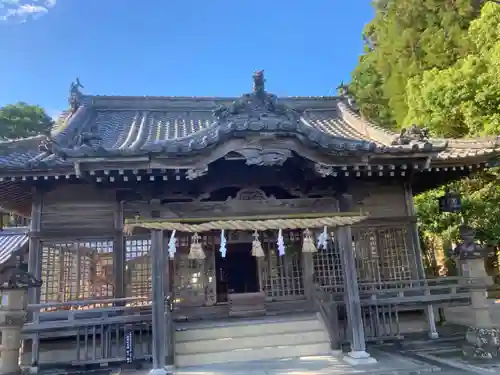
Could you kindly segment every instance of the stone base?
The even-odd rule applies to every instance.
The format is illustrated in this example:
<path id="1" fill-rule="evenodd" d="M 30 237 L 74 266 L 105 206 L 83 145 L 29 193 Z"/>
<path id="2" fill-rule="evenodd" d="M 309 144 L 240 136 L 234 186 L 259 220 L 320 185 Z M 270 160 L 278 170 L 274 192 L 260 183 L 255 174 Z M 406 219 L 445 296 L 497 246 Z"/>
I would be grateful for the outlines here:
<path id="1" fill-rule="evenodd" d="M 432 339 L 439 339 L 439 335 L 438 332 L 429 332 L 429 338 Z"/>
<path id="2" fill-rule="evenodd" d="M 463 346 L 462 351 L 464 356 L 468 357 L 488 359 L 498 358 L 500 355 L 500 328 L 490 328 L 468 327 L 466 334 L 466 342 Z"/>
<path id="3" fill-rule="evenodd" d="M 347 363 L 351 365 L 362 365 L 373 364 L 378 363 L 376 359 L 370 356 L 370 354 L 365 351 L 351 351 L 346 355 L 342 357 L 342 360 Z"/>
<path id="4" fill-rule="evenodd" d="M 173 373 L 173 366 L 166 366 L 163 368 L 155 369 L 151 369 L 148 374 L 149 375 L 168 375 Z"/>

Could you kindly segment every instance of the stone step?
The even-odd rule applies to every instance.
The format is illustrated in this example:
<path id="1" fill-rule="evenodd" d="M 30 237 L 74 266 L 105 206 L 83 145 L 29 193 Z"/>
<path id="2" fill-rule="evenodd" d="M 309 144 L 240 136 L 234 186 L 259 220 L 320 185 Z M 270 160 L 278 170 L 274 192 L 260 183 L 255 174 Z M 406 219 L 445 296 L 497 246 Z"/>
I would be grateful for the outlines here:
<path id="1" fill-rule="evenodd" d="M 288 346 L 324 342 L 328 343 L 328 336 L 324 329 L 299 332 L 284 333 L 260 335 L 256 336 L 248 336 L 232 337 L 216 339 L 178 342 L 175 346 L 176 354 L 204 353 L 225 351 L 241 349 L 260 348 L 267 346 Z"/>
<path id="2" fill-rule="evenodd" d="M 315 315 L 307 318 L 299 319 L 290 318 L 286 319 L 273 319 L 269 318 L 252 320 L 244 319 L 235 322 L 207 325 L 203 326 L 199 325 L 194 325 L 188 326 L 184 329 L 177 330 L 175 334 L 176 342 L 179 343 L 189 341 L 197 341 L 223 339 L 240 337 L 279 334 L 295 332 L 304 332 L 322 330 L 325 328 Z"/>
<path id="3" fill-rule="evenodd" d="M 331 353 L 329 344 L 324 342 L 312 343 L 299 345 L 281 346 L 268 346 L 264 347 L 221 351 L 216 352 L 204 353 L 177 354 L 175 360 L 178 367 L 198 366 L 212 364 L 235 362 L 257 361 L 275 359 L 291 358 L 307 356 L 328 355 Z"/>

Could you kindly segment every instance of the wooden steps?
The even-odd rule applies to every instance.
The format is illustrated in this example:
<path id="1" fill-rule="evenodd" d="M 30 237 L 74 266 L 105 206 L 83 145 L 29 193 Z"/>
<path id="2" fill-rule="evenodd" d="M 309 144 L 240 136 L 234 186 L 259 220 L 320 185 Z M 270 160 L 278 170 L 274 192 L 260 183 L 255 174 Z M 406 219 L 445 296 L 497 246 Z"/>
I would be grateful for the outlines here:
<path id="1" fill-rule="evenodd" d="M 238 293 L 228 294 L 229 316 L 236 317 L 243 317 L 250 316 L 261 315 L 265 314 L 266 310 L 265 305 L 265 294 L 262 292 L 255 293 Z"/>

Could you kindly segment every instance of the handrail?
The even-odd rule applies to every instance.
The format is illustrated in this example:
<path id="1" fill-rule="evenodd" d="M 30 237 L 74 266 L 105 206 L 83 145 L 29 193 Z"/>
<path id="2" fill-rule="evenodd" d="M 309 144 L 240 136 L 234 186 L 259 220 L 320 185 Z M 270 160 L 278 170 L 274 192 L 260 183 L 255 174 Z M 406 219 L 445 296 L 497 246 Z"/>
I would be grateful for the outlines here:
<path id="1" fill-rule="evenodd" d="M 64 302 L 54 302 L 35 304 L 31 304 L 27 306 L 28 311 L 38 311 L 42 309 L 50 308 L 54 308 L 68 306 L 84 306 L 89 305 L 108 304 L 126 302 L 134 302 L 138 301 L 149 300 L 149 297 L 128 297 L 124 298 L 111 298 L 105 299 L 83 300 L 79 300 Z"/>
<path id="2" fill-rule="evenodd" d="M 333 298 L 318 284 L 313 284 L 313 297 L 315 305 L 317 309 L 320 314 L 323 321 L 326 326 L 329 338 L 330 344 L 332 350 L 336 350 L 340 348 L 339 324 L 338 316 L 337 305 Z"/>

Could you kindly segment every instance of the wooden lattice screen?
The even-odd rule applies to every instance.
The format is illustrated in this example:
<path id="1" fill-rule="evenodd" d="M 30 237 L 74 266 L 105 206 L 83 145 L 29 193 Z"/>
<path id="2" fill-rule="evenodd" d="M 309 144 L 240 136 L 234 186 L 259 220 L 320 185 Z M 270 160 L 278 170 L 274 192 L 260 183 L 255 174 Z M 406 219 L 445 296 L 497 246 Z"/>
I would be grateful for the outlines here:
<path id="1" fill-rule="evenodd" d="M 353 242 L 356 258 L 358 280 L 361 282 L 377 282 L 407 280 L 412 278 L 413 271 L 415 262 L 413 250 L 409 241 L 408 226 L 394 226 L 392 227 L 356 228 L 353 232 Z"/>
<path id="2" fill-rule="evenodd" d="M 74 300 L 100 298 L 112 298 L 114 292 L 112 271 L 113 267 L 113 242 L 109 240 L 93 241 L 57 242 L 44 243 L 42 249 L 42 277 L 44 284 L 41 290 L 41 303 L 58 302 L 65 302 Z"/>
<path id="3" fill-rule="evenodd" d="M 142 302 L 149 303 L 149 299 L 151 297 L 152 285 L 152 279 L 151 256 L 150 252 L 151 246 L 151 240 L 147 237 L 131 237 L 126 240 L 125 245 L 125 257 L 126 261 L 125 266 L 125 292 L 127 297 L 134 297 L 149 298 Z"/>
<path id="4" fill-rule="evenodd" d="M 267 249 L 262 271 L 263 277 L 263 289 L 268 298 L 279 299 L 286 299 L 291 297 L 304 295 L 304 288 L 301 255 L 301 231 L 284 231 L 283 234 L 285 241 L 287 250 L 284 256 L 278 256 L 275 236 L 268 233 L 264 237 L 264 242 Z"/>
<path id="5" fill-rule="evenodd" d="M 313 261 L 315 281 L 320 285 L 325 286 L 332 287 L 331 291 L 338 291 L 343 289 L 343 270 L 339 251 L 331 237 L 329 239 L 327 249 L 319 248 L 317 253 L 314 254 Z M 331 236 L 333 236 L 332 232 Z"/>

